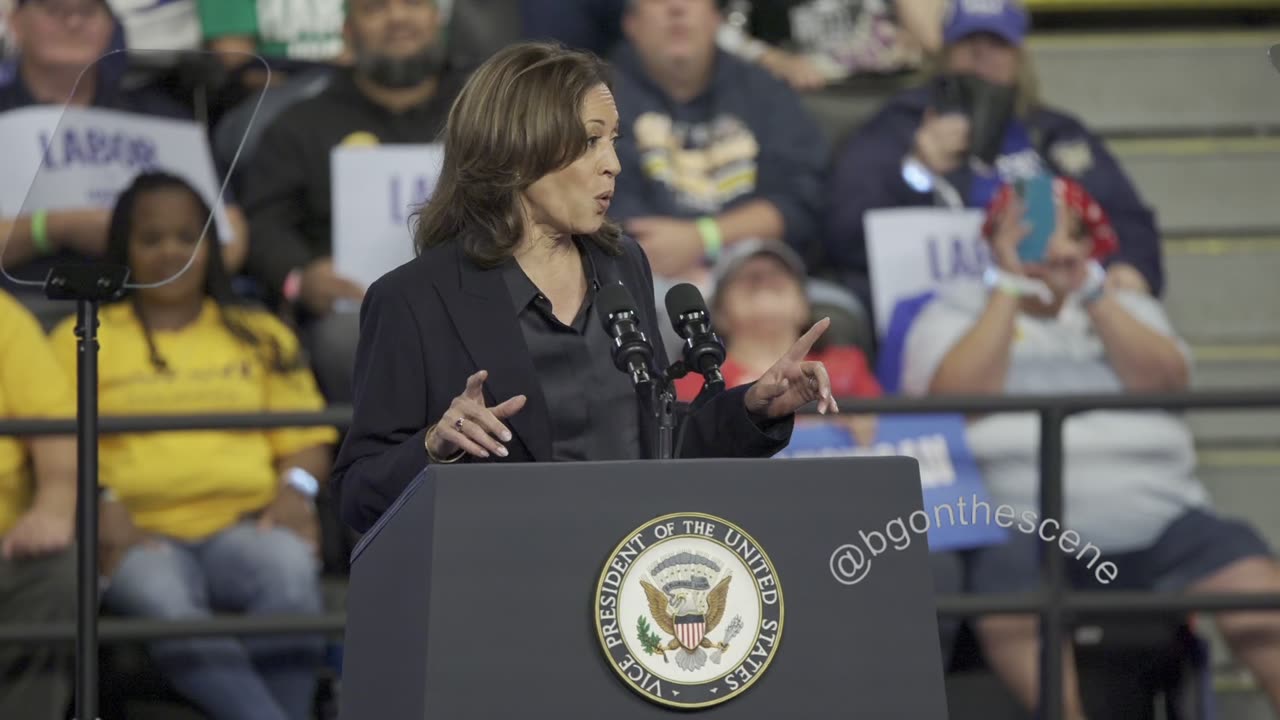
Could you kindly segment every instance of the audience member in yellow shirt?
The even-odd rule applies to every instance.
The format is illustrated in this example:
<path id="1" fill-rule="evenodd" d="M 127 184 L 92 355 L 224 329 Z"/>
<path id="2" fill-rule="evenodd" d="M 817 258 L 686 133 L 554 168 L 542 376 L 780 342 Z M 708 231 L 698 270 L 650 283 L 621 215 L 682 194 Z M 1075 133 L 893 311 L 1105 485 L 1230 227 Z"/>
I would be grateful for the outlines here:
<path id="1" fill-rule="evenodd" d="M 181 431 L 103 436 L 100 446 L 100 481 L 113 499 L 102 519 L 106 607 L 126 615 L 171 619 L 200 618 L 216 612 L 320 613 L 318 526 L 313 500 L 318 484 L 326 479 L 337 434 L 331 427 L 259 431 Z M 132 281 L 146 286 L 178 275 L 172 282 L 135 291 L 100 310 L 100 410 L 104 415 L 234 413 L 320 410 L 324 403 L 310 371 L 301 359 L 296 337 L 274 317 L 235 299 L 213 235 L 200 243 L 210 209 L 187 182 L 164 173 L 141 174 L 118 200 L 109 226 L 108 261 L 130 267 Z M 175 689 L 216 720 L 303 720 L 310 716 L 323 640 L 306 637 L 246 641 L 223 637 L 165 640 L 151 644 L 151 655 Z M 53 342 L 67 373 L 74 373 L 76 350 L 71 320 L 54 329 Z"/>
<path id="2" fill-rule="evenodd" d="M 73 621 L 76 607 L 74 535 L 75 499 L 75 442 L 73 436 L 13 438 L 0 436 L 0 624 Z M 36 319 L 10 295 L 0 290 L 0 419 L 74 418 L 74 397 Z M 63 720 L 70 698 L 70 649 L 51 646 L 0 646 L 0 718 Z"/>

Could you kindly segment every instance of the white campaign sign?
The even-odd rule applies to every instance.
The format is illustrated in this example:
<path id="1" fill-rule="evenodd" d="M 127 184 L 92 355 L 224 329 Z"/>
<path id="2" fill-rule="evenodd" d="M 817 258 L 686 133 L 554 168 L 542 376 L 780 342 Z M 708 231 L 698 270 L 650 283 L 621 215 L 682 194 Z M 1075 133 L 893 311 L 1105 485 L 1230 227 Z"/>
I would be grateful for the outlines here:
<path id="1" fill-rule="evenodd" d="M 410 214 L 434 192 L 443 160 L 443 147 L 437 144 L 336 147 L 331 154 L 333 213 L 333 255 L 335 272 L 367 287 L 384 274 L 414 258 L 413 241 L 410 226 Z"/>
<path id="2" fill-rule="evenodd" d="M 939 208 L 893 208 L 867 212 L 863 215 L 876 328 L 880 337 L 885 334 L 895 306 L 901 300 L 930 291 L 949 281 L 966 278 L 980 280 L 989 258 L 987 244 L 981 236 L 982 211 Z"/>
<path id="3" fill-rule="evenodd" d="M 215 168 L 205 131 L 194 121 L 163 118 L 106 109 L 43 105 L 26 107 L 0 113 L 0 154 L 5 166 L 0 175 L 0 215 L 15 216 L 41 210 L 63 210 L 112 207 L 118 195 L 143 171 L 162 171 L 185 178 L 214 208 L 218 234 L 224 242 L 232 241 L 231 228 L 224 207 L 215 203 L 223 182 Z"/>

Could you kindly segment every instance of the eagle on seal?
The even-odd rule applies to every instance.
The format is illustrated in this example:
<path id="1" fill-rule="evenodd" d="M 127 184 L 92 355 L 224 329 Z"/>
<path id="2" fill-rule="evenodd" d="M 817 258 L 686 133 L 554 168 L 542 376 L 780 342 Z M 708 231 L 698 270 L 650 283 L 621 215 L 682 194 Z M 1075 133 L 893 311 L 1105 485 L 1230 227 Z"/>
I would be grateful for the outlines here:
<path id="1" fill-rule="evenodd" d="M 685 552 L 666 558 L 655 565 L 650 572 L 654 584 L 642 579 L 640 583 L 646 595 L 649 611 L 659 629 L 674 637 L 664 646 L 659 646 L 656 651 L 666 660 L 666 652 L 674 652 L 677 665 L 686 670 L 697 670 L 705 664 L 706 654 L 703 649 L 727 650 L 727 643 L 711 641 L 706 635 L 713 631 L 724 618 L 732 575 L 725 575 L 712 587 L 712 582 L 720 574 L 720 566 L 712 560 L 699 554 Z"/>

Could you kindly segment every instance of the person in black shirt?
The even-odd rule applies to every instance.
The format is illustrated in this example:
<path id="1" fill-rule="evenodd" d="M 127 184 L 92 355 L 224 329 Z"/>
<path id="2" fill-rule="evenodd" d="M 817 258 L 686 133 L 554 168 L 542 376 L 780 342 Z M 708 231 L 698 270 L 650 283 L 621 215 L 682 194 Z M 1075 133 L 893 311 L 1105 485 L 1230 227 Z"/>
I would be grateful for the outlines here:
<path id="1" fill-rule="evenodd" d="M 443 167 L 435 193 L 419 213 L 415 236 L 418 257 L 374 281 L 363 301 L 357 354 L 352 421 L 332 473 L 345 521 L 358 532 L 367 532 L 422 470 L 434 463 L 634 460 L 656 456 L 656 424 L 640 403 L 627 374 L 609 366 L 612 343 L 601 322 L 597 288 L 621 283 L 637 301 L 638 323 L 654 344 L 655 372 L 664 372 L 667 362 L 657 325 L 652 272 L 642 248 L 605 216 L 621 166 L 614 146 L 620 123 L 604 64 L 594 56 L 547 43 L 509 45 L 479 68 L 461 92 L 445 132 Z M 684 417 L 677 444 L 680 458 L 769 457 L 788 444 L 797 409 L 816 401 L 819 413 L 838 412 L 824 365 L 803 358 L 830 323 L 824 318 L 756 381 L 716 394 Z"/>
<path id="2" fill-rule="evenodd" d="M 332 263 L 331 149 L 342 144 L 416 144 L 436 141 L 463 78 L 444 67 L 439 11 L 434 0 L 422 2 L 350 0 L 345 31 L 355 57 L 354 67 L 338 69 L 324 91 L 285 109 L 265 132 L 244 176 L 244 201 L 252 233 L 247 270 L 264 285 L 272 301 L 283 301 L 297 308 L 300 334 L 312 357 L 320 386 L 331 403 L 348 400 L 357 323 L 354 313 L 334 312 L 338 300 L 359 301 L 365 289 L 336 273 Z"/>
<path id="3" fill-rule="evenodd" d="M 587 283 L 582 307 L 569 323 L 558 318 L 550 300 L 528 276 L 518 262 L 504 265 L 503 275 L 536 374 L 540 381 L 553 425 L 552 461 L 601 459 L 638 459 L 640 455 L 638 418 L 634 406 L 634 392 L 628 382 L 619 382 L 620 374 L 613 362 L 611 352 L 605 352 L 612 342 L 594 311 L 595 301 L 602 284 L 590 251 L 577 239 L 573 239 Z M 587 431 L 593 424 L 610 429 L 595 435 Z"/>

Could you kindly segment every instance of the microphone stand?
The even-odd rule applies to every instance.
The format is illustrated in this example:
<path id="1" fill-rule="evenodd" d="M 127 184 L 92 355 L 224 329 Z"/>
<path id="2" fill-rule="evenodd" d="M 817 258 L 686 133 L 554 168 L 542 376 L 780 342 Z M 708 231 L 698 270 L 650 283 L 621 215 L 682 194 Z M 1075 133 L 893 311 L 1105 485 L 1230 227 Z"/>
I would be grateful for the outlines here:
<path id="1" fill-rule="evenodd" d="M 637 385 L 635 389 L 646 415 L 657 421 L 658 443 L 656 459 L 674 459 L 674 437 L 676 426 L 676 399 L 670 383 L 661 375 L 642 385 Z"/>
<path id="2" fill-rule="evenodd" d="M 77 368 L 77 457 L 76 532 L 78 589 L 75 676 L 75 720 L 98 720 L 99 683 L 98 616 L 99 605 L 98 544 L 98 308 L 101 303 L 120 298 L 128 275 L 126 267 L 92 264 L 58 266 L 52 269 L 45 285 L 46 296 L 52 300 L 74 300 L 77 304 L 77 321 L 74 331 L 78 339 Z"/>
<path id="3" fill-rule="evenodd" d="M 688 367 L 681 359 L 669 365 L 664 375 L 659 377 L 660 388 L 656 392 L 656 412 L 658 421 L 659 443 L 658 459 L 674 459 L 680 448 L 674 446 L 676 425 L 676 397 L 674 389 L 674 381 L 690 373 Z"/>
<path id="4" fill-rule="evenodd" d="M 658 422 L 659 444 L 658 459 L 674 459 L 674 434 L 676 425 L 675 414 L 675 398 L 671 388 L 671 382 L 663 382 L 664 387 L 659 391 L 657 400 L 658 408 Z"/>

